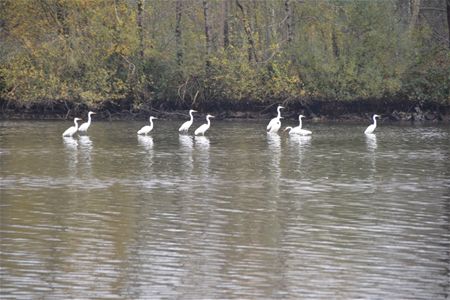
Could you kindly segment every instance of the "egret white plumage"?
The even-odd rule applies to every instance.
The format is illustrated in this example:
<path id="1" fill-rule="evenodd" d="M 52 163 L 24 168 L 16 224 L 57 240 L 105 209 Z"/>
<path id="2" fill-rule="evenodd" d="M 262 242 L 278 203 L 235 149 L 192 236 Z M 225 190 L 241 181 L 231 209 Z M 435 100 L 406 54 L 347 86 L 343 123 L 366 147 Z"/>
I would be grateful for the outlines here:
<path id="1" fill-rule="evenodd" d="M 63 136 L 65 137 L 70 136 L 70 137 L 78 131 L 78 121 L 83 120 L 80 118 L 74 118 L 74 122 L 75 126 L 72 126 L 67 129 L 67 131 L 66 129 L 62 135 Z"/>
<path id="2" fill-rule="evenodd" d="M 150 116 L 149 120 L 150 124 L 151 125 L 147 125 L 141 128 L 137 133 L 138 134 L 143 134 L 145 135 L 151 132 L 153 128 L 153 119 L 157 119 L 156 117 Z"/>
<path id="3" fill-rule="evenodd" d="M 302 129 L 302 120 L 300 120 L 304 117 L 303 115 L 299 115 L 299 125 L 295 127 L 289 127 L 289 126 L 284 129 L 286 130 L 284 131 L 289 130 L 289 134 L 310 135 L 313 133 L 311 131 L 304 129 Z"/>
<path id="4" fill-rule="evenodd" d="M 198 111 L 191 109 L 190 111 L 189 109 L 190 120 L 187 121 L 182 124 L 179 129 L 179 132 L 187 132 L 192 124 L 193 124 L 193 117 L 192 113 Z"/>
<path id="5" fill-rule="evenodd" d="M 90 126 L 91 124 L 91 116 L 92 114 L 96 114 L 95 112 L 89 111 L 88 116 L 88 121 L 84 123 L 79 126 L 78 131 L 82 132 L 86 132 Z"/>
<path id="6" fill-rule="evenodd" d="M 311 131 L 299 128 L 298 126 L 294 127 L 291 127 L 289 126 L 285 128 L 285 132 L 287 130 L 289 130 L 289 134 L 306 135 L 311 135 L 312 133 Z"/>
<path id="7" fill-rule="evenodd" d="M 369 134 L 373 133 L 376 128 L 377 124 L 376 120 L 377 116 L 379 119 L 380 115 L 374 114 L 373 117 L 373 124 L 369 125 L 365 131 L 364 132 L 365 134 Z"/>
<path id="8" fill-rule="evenodd" d="M 208 114 L 206 117 L 207 123 L 202 125 L 195 130 L 194 134 L 197 135 L 204 135 L 207 130 L 209 129 L 210 125 L 210 118 L 214 118 L 214 116 Z"/>
<path id="9" fill-rule="evenodd" d="M 276 117 L 272 119 L 271 120 L 267 126 L 267 131 L 273 133 L 278 132 L 281 126 L 281 111 L 279 111 L 285 107 L 282 106 L 278 106 L 277 109 L 277 117 Z"/>

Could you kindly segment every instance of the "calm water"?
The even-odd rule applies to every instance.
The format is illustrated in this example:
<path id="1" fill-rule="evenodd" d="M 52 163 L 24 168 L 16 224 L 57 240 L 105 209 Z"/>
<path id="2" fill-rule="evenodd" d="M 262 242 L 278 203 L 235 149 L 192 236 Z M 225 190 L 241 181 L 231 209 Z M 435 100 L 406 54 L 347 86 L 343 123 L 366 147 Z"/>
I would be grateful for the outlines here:
<path id="1" fill-rule="evenodd" d="M 448 126 L 381 126 L 372 138 L 361 133 L 367 125 L 305 124 L 314 134 L 309 138 L 290 138 L 287 134 L 267 135 L 264 130 L 267 122 L 215 121 L 205 137 L 179 136 L 177 130 L 180 122 L 157 120 L 152 137 L 137 137 L 135 132 L 147 122 L 94 122 L 87 136 L 64 139 L 60 135 L 73 122 L 1 122 L 0 143 L 1 174 L 0 225 L 0 299 L 37 299 L 100 298 L 137 299 L 296 298 L 339 299 L 360 298 L 383 299 L 449 299 L 450 239 L 450 184 L 449 143 L 450 130 Z"/>

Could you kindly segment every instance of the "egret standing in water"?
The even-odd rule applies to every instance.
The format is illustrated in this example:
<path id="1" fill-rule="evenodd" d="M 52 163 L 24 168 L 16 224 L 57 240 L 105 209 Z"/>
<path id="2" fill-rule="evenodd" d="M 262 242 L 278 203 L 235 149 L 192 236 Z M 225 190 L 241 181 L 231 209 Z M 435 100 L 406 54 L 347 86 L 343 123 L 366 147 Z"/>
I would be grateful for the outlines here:
<path id="1" fill-rule="evenodd" d="M 74 122 L 75 126 L 72 126 L 63 132 L 62 136 L 66 137 L 70 136 L 71 138 L 78 130 L 78 121 L 83 120 L 80 118 L 74 118 Z"/>
<path id="2" fill-rule="evenodd" d="M 214 118 L 214 116 L 208 114 L 206 117 L 207 123 L 202 125 L 198 128 L 195 130 L 194 134 L 197 135 L 204 135 L 207 130 L 209 129 L 210 125 L 210 118 Z"/>
<path id="3" fill-rule="evenodd" d="M 289 130 L 289 134 L 309 135 L 313 134 L 312 133 L 312 132 L 308 130 L 302 129 L 302 121 L 301 119 L 306 116 L 300 115 L 299 116 L 299 125 L 295 127 L 286 127 L 284 131 Z"/>
<path id="4" fill-rule="evenodd" d="M 376 120 L 377 116 L 379 119 L 380 115 L 374 114 L 373 117 L 373 124 L 369 125 L 365 131 L 363 132 L 366 134 L 372 134 L 376 128 L 377 125 Z"/>
<path id="5" fill-rule="evenodd" d="M 190 127 L 193 123 L 193 117 L 192 113 L 198 111 L 191 109 L 190 111 L 189 109 L 190 120 L 185 122 L 180 126 L 179 131 L 179 132 L 183 132 L 186 133 L 189 129 Z"/>
<path id="6" fill-rule="evenodd" d="M 277 117 L 276 117 L 272 119 L 271 120 L 267 126 L 267 131 L 271 133 L 277 133 L 281 126 L 281 111 L 279 111 L 285 107 L 281 106 L 278 106 L 277 109 Z"/>
<path id="7" fill-rule="evenodd" d="M 88 121 L 79 126 L 78 131 L 83 132 L 87 132 L 87 131 L 91 124 L 91 116 L 92 114 L 96 114 L 95 112 L 89 111 L 88 116 Z"/>
<path id="8" fill-rule="evenodd" d="M 153 128 L 153 119 L 157 119 L 156 117 L 150 116 L 149 120 L 150 124 L 151 125 L 147 125 L 141 128 L 137 133 L 138 134 L 143 134 L 145 135 L 151 132 Z"/>
<path id="9" fill-rule="evenodd" d="M 289 126 L 284 129 L 286 130 L 284 131 L 289 130 L 289 134 L 306 135 L 311 135 L 312 133 L 311 131 L 299 128 L 298 126 L 296 127 L 291 127 Z"/>

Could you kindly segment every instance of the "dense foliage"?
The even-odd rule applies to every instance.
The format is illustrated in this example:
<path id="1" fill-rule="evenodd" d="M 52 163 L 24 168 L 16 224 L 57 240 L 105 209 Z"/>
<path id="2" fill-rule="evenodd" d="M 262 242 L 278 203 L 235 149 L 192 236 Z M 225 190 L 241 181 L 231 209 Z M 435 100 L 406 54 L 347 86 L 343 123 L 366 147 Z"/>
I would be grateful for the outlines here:
<path id="1" fill-rule="evenodd" d="M 61 100 L 85 104 L 93 108 L 105 101 L 129 99 L 135 108 L 147 107 L 156 101 L 178 105 L 216 101 L 267 101 L 321 99 L 342 101 L 392 97 L 449 104 L 450 62 L 447 19 L 440 28 L 448 35 L 436 36 L 437 22 L 423 22 L 420 17 L 428 4 L 426 0 L 344 1 L 307 1 L 283 0 L 265 1 L 243 0 L 146 0 L 5 0 L 0 2 L 0 97 L 7 100 L 27 102 L 47 102 Z M 444 0 L 432 2 L 442 4 L 443 14 L 450 4 Z"/>

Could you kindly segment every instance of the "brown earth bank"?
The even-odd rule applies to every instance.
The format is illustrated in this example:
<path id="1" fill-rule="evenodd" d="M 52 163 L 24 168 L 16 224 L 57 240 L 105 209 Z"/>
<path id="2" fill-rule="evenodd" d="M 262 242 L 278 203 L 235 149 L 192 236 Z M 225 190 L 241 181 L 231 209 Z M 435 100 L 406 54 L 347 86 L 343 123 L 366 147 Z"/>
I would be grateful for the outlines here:
<path id="1" fill-rule="evenodd" d="M 130 100 L 106 101 L 92 108 L 82 103 L 63 101 L 45 101 L 34 103 L 23 103 L 0 100 L 0 120 L 34 119 L 39 120 L 71 119 L 76 116 L 86 116 L 89 110 L 97 111 L 96 120 L 138 120 L 145 119 L 152 115 L 164 119 L 186 119 L 188 109 L 193 108 L 202 113 L 212 113 L 219 119 L 269 119 L 275 116 L 277 105 L 282 105 L 286 108 L 282 112 L 282 116 L 287 119 L 296 119 L 300 113 L 315 121 L 331 121 L 348 122 L 366 120 L 376 113 L 382 115 L 383 121 L 424 122 L 450 122 L 450 104 L 444 104 L 433 102 L 421 102 L 406 100 L 377 99 L 369 100 L 336 101 L 317 99 L 306 99 L 308 100 L 262 101 L 220 101 L 198 102 L 191 105 L 169 101 L 154 101 L 137 106 Z"/>

